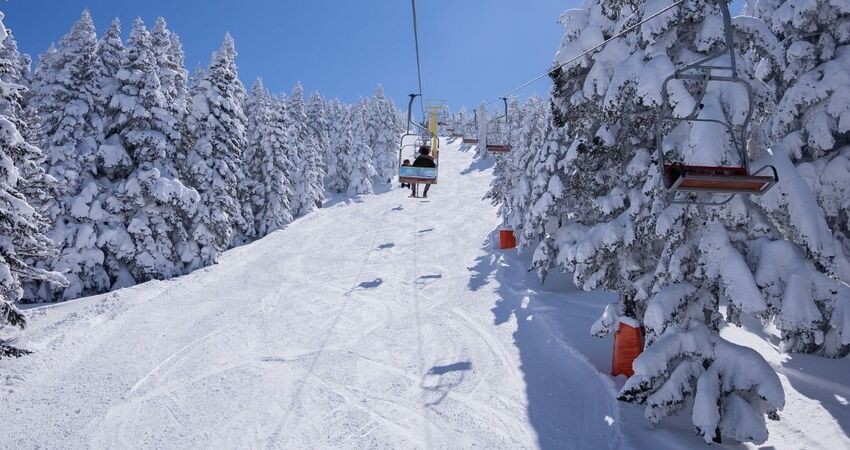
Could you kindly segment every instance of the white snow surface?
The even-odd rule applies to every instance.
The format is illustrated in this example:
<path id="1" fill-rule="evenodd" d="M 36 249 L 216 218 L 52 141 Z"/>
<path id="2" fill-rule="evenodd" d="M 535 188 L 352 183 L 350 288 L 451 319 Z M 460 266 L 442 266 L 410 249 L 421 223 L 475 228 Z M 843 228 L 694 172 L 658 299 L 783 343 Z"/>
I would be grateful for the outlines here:
<path id="1" fill-rule="evenodd" d="M 0 422 L 0 448 L 588 448 L 700 448 L 704 445 L 684 415 L 653 426 L 643 418 L 643 407 L 618 402 L 615 395 L 625 379 L 609 377 L 611 340 L 590 337 L 590 326 L 614 297 L 610 294 L 578 292 L 563 275 L 551 274 L 544 287 L 527 270 L 530 256 L 496 250 L 497 210 L 481 199 L 492 179 L 492 170 L 456 141 L 446 141 L 440 153 L 440 183 L 431 189 L 429 199 L 411 199 L 399 188 L 368 196 L 331 198 L 325 207 L 256 242 L 224 253 L 218 264 L 170 281 L 153 281 L 108 294 L 28 310 L 29 328 L 14 332 L 15 344 L 35 351 L 22 359 L 0 359 Z M 723 337 L 758 350 L 779 373 L 787 396 L 780 422 L 768 421 L 768 445 L 777 448 L 850 448 L 850 380 L 850 361 L 777 353 L 778 342 L 768 331 L 745 326 L 725 329 Z"/>

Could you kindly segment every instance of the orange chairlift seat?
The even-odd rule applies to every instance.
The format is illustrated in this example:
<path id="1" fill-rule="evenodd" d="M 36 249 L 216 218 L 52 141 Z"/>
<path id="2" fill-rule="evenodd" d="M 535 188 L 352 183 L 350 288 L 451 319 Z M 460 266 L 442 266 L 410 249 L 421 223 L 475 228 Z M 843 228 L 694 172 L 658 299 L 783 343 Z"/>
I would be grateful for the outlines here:
<path id="1" fill-rule="evenodd" d="M 501 135 L 498 130 L 488 131 L 488 138 L 486 146 L 486 150 L 491 153 L 506 153 L 511 151 L 512 147 L 508 141 L 510 134 L 510 123 L 508 119 L 507 97 L 502 97 L 504 104 L 504 118 L 506 126 L 508 129 L 506 137 Z M 500 118 L 496 118 L 497 122 Z M 491 136 L 495 138 L 491 140 Z"/>
<path id="2" fill-rule="evenodd" d="M 775 168 L 767 165 L 766 169 L 770 169 L 770 175 L 750 174 L 746 167 L 684 165 L 680 163 L 670 163 L 663 166 L 665 185 L 667 189 L 673 191 L 706 192 L 738 194 L 762 194 L 771 188 L 776 182 L 778 178 Z"/>
<path id="3" fill-rule="evenodd" d="M 748 83 L 738 77 L 735 57 L 730 14 L 726 2 L 718 1 L 722 16 L 726 47 L 702 59 L 677 70 L 663 81 L 662 88 L 662 110 L 656 129 L 657 148 L 662 165 L 664 186 L 671 193 L 681 192 L 721 194 L 731 194 L 724 201 L 703 201 L 673 200 L 677 203 L 699 203 L 709 205 L 720 205 L 729 201 L 737 194 L 762 195 L 778 182 L 778 174 L 774 166 L 767 165 L 753 172 L 750 170 L 746 147 L 748 128 L 754 108 L 752 91 Z M 682 122 L 709 122 L 718 124 L 726 128 L 740 159 L 740 166 L 713 166 L 691 165 L 681 162 L 671 162 L 666 159 L 663 144 L 665 125 L 675 125 Z M 747 94 L 748 108 L 744 121 L 740 126 L 732 126 L 728 122 L 699 116 L 710 81 L 736 83 L 744 87 Z M 684 118 L 673 115 L 669 100 L 668 84 L 674 80 L 680 80 L 697 86 L 699 90 L 693 109 Z M 728 55 L 728 64 L 716 60 L 724 55 Z"/>
<path id="4" fill-rule="evenodd" d="M 611 373 L 613 376 L 624 375 L 628 378 L 634 375 L 633 362 L 642 353 L 644 342 L 642 328 L 637 324 L 630 321 L 620 321 L 617 329 L 614 334 L 614 350 L 612 354 L 612 368 Z"/>

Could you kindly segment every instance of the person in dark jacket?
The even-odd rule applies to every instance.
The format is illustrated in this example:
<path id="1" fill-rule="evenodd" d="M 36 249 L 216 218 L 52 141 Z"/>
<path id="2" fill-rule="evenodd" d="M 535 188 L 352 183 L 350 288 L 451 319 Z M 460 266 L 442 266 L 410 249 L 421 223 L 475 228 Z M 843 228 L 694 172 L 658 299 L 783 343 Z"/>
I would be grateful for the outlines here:
<path id="1" fill-rule="evenodd" d="M 436 164 L 434 158 L 430 154 L 430 147 L 426 146 L 422 146 L 419 150 L 419 154 L 412 164 L 413 167 L 422 167 L 435 168 Z M 413 183 L 411 188 L 412 190 L 412 197 L 418 197 L 418 183 Z M 427 198 L 427 195 L 431 184 L 426 184 L 423 193 L 423 197 Z"/>

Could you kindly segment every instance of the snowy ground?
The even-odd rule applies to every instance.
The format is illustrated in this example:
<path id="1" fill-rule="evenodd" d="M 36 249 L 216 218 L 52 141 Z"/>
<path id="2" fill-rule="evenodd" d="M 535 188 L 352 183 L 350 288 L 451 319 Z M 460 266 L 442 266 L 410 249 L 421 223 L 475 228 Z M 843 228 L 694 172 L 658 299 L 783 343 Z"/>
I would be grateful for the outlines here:
<path id="1" fill-rule="evenodd" d="M 603 293 L 577 293 L 565 279 L 552 279 L 543 287 L 526 271 L 523 257 L 495 250 L 494 233 L 498 224 L 494 209 L 481 199 L 492 176 L 486 164 L 476 163 L 457 141 L 447 144 L 441 154 L 441 179 L 428 200 L 407 198 L 407 192 L 399 189 L 354 200 L 339 200 L 258 242 L 227 252 L 219 265 L 167 282 L 153 282 L 101 296 L 29 310 L 30 324 L 16 343 L 36 352 L 22 359 L 1 361 L 0 448 L 296 448 L 319 447 L 374 448 L 530 448 L 701 448 L 685 417 L 651 428 L 638 407 L 617 403 L 616 391 L 623 381 L 608 376 L 611 342 L 590 338 L 588 329 L 610 297 Z M 850 448 L 850 361 L 777 354 L 771 337 L 760 330 L 727 329 L 724 336 L 757 347 L 781 373 L 788 400 L 780 422 L 771 424 L 771 445 L 776 448 Z"/>

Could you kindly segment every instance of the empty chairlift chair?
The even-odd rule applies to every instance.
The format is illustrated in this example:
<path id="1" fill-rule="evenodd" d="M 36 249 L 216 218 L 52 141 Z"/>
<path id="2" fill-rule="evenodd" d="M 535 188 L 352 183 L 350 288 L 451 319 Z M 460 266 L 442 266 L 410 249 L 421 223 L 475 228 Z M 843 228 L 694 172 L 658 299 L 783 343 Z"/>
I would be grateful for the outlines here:
<path id="1" fill-rule="evenodd" d="M 751 173 L 746 147 L 748 127 L 753 111 L 752 91 L 749 85 L 738 77 L 731 31 L 731 19 L 726 1 L 717 1 L 722 13 L 726 47 L 696 62 L 677 70 L 664 81 L 662 87 L 662 108 L 656 131 L 657 149 L 662 166 L 664 186 L 670 193 L 680 192 L 730 194 L 725 200 L 717 201 L 713 198 L 707 201 L 689 200 L 672 200 L 677 203 L 697 203 L 711 205 L 720 205 L 726 203 L 736 194 L 760 195 L 768 191 L 778 180 L 778 174 L 774 166 L 765 166 Z M 738 155 L 740 165 L 722 166 L 692 165 L 678 161 L 669 161 L 665 154 L 664 143 L 665 131 L 684 122 L 708 122 L 717 124 L 725 128 Z M 743 87 L 747 95 L 748 109 L 741 125 L 736 126 L 722 120 L 699 117 L 710 82 L 715 85 L 719 82 L 735 83 Z M 696 102 L 688 115 L 681 117 L 674 115 L 669 100 L 668 84 L 674 80 L 679 80 L 696 89 Z M 718 59 L 728 55 L 728 63 Z"/>
<path id="2" fill-rule="evenodd" d="M 487 142 L 486 147 L 487 152 L 492 153 L 505 153 L 510 152 L 512 148 L 510 144 L 506 143 L 503 139 L 503 136 L 497 131 L 488 132 L 488 138 Z"/>
<path id="3" fill-rule="evenodd" d="M 477 111 L 473 111 L 475 119 L 474 120 L 474 127 L 475 133 L 467 133 L 466 129 L 464 131 L 464 135 L 462 139 L 462 144 L 478 144 L 479 140 L 477 135 L 478 125 L 477 115 Z M 469 128 L 467 123 L 467 125 L 465 128 Z"/>
<path id="4" fill-rule="evenodd" d="M 510 122 L 508 118 L 507 98 L 503 97 L 502 99 L 504 103 L 504 118 L 507 131 L 506 135 L 502 135 L 498 129 L 487 132 L 487 139 L 486 150 L 491 153 L 505 153 L 510 152 L 512 148 L 508 140 L 511 133 L 510 126 Z"/>

